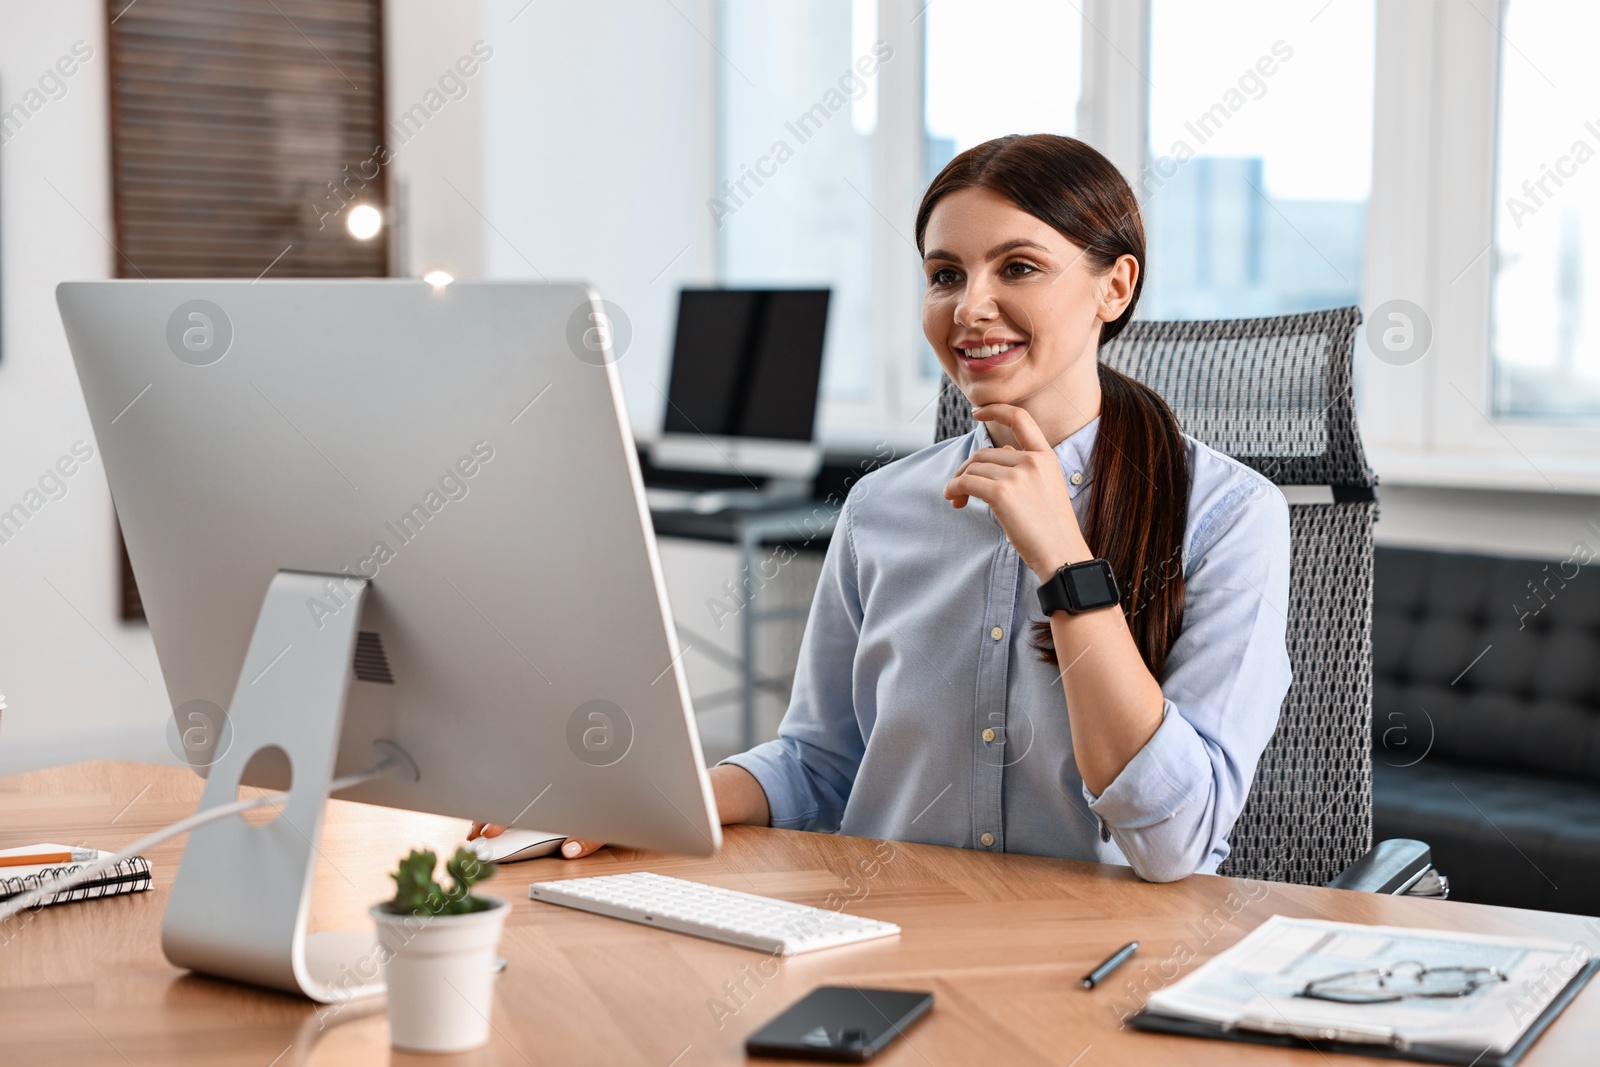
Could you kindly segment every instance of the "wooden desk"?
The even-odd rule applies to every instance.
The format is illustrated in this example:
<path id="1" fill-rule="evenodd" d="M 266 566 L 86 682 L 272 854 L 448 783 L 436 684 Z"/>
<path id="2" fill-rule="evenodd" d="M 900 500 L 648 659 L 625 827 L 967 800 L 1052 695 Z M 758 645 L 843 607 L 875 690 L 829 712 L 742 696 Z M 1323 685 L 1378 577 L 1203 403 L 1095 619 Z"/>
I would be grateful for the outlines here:
<path id="1" fill-rule="evenodd" d="M 153 851 L 157 888 L 149 893 L 42 909 L 0 939 L 0 1061 L 19 1064 L 237 1064 L 246 1067 L 367 1063 L 592 1064 L 662 1067 L 741 1063 L 743 1038 L 817 984 L 849 983 L 931 989 L 938 999 L 932 1013 L 877 1062 L 893 1065 L 988 1064 L 1100 1067 L 1110 1064 L 1376 1064 L 1388 1061 L 1157 1036 L 1119 1028 L 1116 1008 L 1135 1006 L 1138 984 L 1173 976 L 1181 945 L 1203 960 L 1273 913 L 1569 939 L 1600 946 L 1600 922 L 1571 916 L 1196 876 L 1174 885 L 1148 885 L 1117 867 L 753 828 L 731 828 L 722 854 L 706 861 L 610 849 L 583 861 L 541 860 L 502 869 L 497 890 L 514 904 L 501 949 L 511 962 L 498 984 L 490 1046 L 458 1057 L 391 1055 L 381 1000 L 328 1015 L 310 1003 L 184 973 L 165 962 L 159 947 L 160 921 L 181 851 L 181 841 Z M 905 929 L 900 938 L 780 961 L 762 954 L 528 901 L 529 881 L 646 869 L 893 921 Z M 192 812 L 200 782 L 186 771 L 135 764 L 92 763 L 0 779 L 0 847 L 50 840 L 115 847 Z M 335 802 L 324 839 L 312 928 L 352 928 L 367 922 L 364 908 L 387 894 L 386 873 L 408 845 L 453 846 L 466 832 L 462 822 Z M 1583 992 L 1523 1062 L 1531 1065 L 1592 1063 L 1600 1036 L 1600 983 Z M 1108 987 L 1085 993 L 1078 979 L 1112 949 L 1134 938 L 1144 946 Z"/>

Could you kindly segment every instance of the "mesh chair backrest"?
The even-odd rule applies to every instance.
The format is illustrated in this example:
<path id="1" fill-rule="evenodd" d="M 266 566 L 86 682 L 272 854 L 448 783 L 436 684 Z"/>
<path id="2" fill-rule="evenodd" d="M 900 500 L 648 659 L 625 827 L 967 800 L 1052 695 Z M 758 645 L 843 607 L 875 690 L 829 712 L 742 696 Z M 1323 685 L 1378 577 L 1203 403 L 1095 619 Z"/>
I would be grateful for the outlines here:
<path id="1" fill-rule="evenodd" d="M 1230 836 L 1232 850 L 1220 873 L 1267 880 L 1324 885 L 1371 848 L 1372 571 L 1376 476 L 1367 465 L 1355 421 L 1350 365 L 1361 312 L 1355 307 L 1291 316 L 1240 320 L 1132 323 L 1100 353 L 1103 362 L 1152 386 L 1172 407 L 1186 433 L 1259 471 L 1281 486 L 1332 486 L 1333 503 L 1291 503 L 1292 563 L 1287 639 L 1294 680 L 1283 704 L 1278 727 L 1257 768 L 1249 799 Z M 966 433 L 972 428 L 970 406 L 947 377 L 939 395 L 936 441 Z"/>

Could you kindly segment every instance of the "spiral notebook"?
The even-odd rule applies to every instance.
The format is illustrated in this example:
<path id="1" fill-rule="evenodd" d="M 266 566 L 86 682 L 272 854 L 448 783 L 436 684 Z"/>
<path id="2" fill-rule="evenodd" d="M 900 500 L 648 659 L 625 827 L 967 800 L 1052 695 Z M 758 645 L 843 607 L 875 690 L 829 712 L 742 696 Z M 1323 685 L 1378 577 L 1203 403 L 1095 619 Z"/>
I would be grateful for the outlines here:
<path id="1" fill-rule="evenodd" d="M 136 856 L 122 861 L 87 882 L 45 898 L 40 904 L 55 904 L 148 890 L 152 887 L 151 865 L 145 857 Z M 9 867 L 0 867 L 0 902 L 9 899 L 76 872 L 84 864 L 58 864 Z M 31 853 L 72 852 L 71 846 L 46 843 L 0 850 L 0 856 Z M 113 853 L 100 850 L 97 858 L 102 860 L 111 857 Z"/>

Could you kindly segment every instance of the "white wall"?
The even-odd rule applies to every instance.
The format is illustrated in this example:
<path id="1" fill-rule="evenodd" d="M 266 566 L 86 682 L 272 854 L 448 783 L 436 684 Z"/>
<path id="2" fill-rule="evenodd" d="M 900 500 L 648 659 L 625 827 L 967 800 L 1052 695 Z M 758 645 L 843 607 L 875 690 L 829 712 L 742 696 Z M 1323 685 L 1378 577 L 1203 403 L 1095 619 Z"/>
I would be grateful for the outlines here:
<path id="1" fill-rule="evenodd" d="M 660 422 L 679 286 L 712 282 L 715 269 L 714 227 L 706 203 L 713 187 L 713 99 L 715 52 L 711 0 L 586 0 L 582 3 L 485 0 L 485 34 L 497 52 L 487 68 L 485 160 L 488 277 L 512 279 L 586 280 L 622 309 L 632 325 L 632 344 L 618 362 L 635 431 L 641 438 L 655 435 Z"/>
<path id="2" fill-rule="evenodd" d="M 415 277 L 440 268 L 461 279 L 484 278 L 484 248 L 489 232 L 481 213 L 484 206 L 484 112 L 492 68 L 504 60 L 486 23 L 480 0 L 387 0 L 385 7 L 386 104 L 394 204 L 391 210 L 397 221 L 395 273 Z M 421 120 L 418 106 L 429 111 L 425 121 Z"/>
<path id="3" fill-rule="evenodd" d="M 0 149 L 0 344 L 0 510 L 19 503 L 75 441 L 94 441 L 56 307 L 53 290 L 60 280 L 109 278 L 113 265 L 107 130 L 107 60 L 104 36 L 105 6 L 97 0 L 0 0 L 0 110 L 40 103 Z M 160 734 L 168 713 L 164 686 L 147 630 L 117 620 L 117 562 L 114 520 L 98 452 L 66 481 L 66 495 L 43 504 L 0 549 L 0 691 L 10 706 L 0 721 L 0 773 L 118 751 L 153 758 L 167 754 Z M 24 95 L 80 40 L 93 54 L 67 79 L 58 100 Z"/>
<path id="4" fill-rule="evenodd" d="M 1440 548 L 1502 556 L 1555 560 L 1568 559 L 1576 542 L 1583 541 L 1592 552 L 1600 553 L 1600 497 L 1588 495 L 1485 490 L 1384 484 L 1379 487 L 1379 520 L 1374 533 L 1379 544 Z"/>

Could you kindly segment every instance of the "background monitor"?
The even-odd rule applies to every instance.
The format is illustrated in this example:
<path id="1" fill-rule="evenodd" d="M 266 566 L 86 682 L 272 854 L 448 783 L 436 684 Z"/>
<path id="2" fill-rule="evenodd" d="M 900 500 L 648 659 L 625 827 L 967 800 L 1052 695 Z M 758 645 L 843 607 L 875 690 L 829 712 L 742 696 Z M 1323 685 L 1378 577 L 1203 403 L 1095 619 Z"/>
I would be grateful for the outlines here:
<path id="1" fill-rule="evenodd" d="M 686 289 L 681 291 L 668 396 L 661 437 L 652 449 L 652 462 L 660 467 L 809 479 L 820 467 L 821 449 L 813 441 L 830 291 L 826 289 Z"/>

